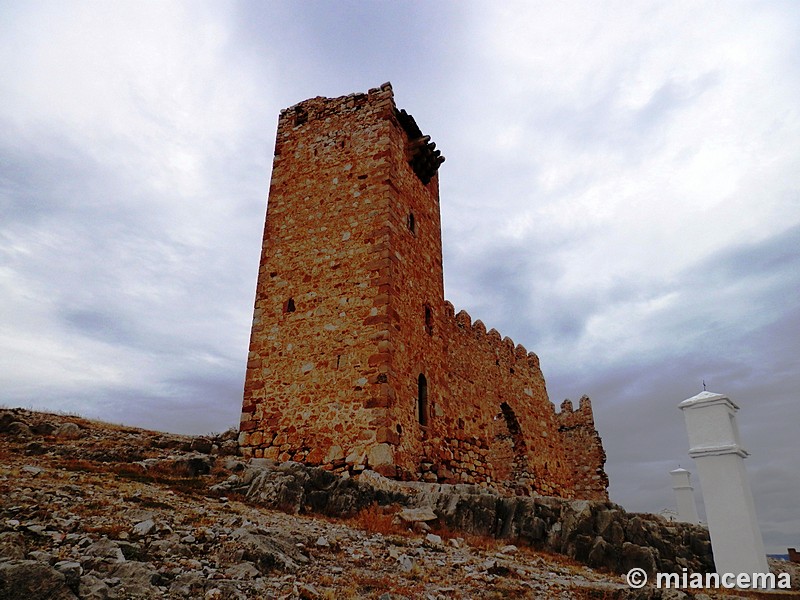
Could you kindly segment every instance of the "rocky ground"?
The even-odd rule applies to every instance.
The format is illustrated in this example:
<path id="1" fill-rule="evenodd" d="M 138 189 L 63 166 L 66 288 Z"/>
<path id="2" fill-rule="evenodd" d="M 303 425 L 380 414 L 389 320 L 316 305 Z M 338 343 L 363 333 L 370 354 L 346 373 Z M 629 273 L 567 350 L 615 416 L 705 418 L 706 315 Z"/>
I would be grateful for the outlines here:
<path id="1" fill-rule="evenodd" d="M 0 411 L 0 599 L 36 600 L 165 598 L 186 599 L 394 599 L 495 598 L 594 599 L 769 598 L 800 597 L 798 593 L 712 592 L 686 594 L 672 590 L 629 590 L 621 576 L 593 570 L 560 556 L 538 552 L 522 544 L 441 529 L 431 519 L 430 528 L 417 518 L 400 519 L 400 508 L 369 506 L 348 519 L 285 513 L 254 505 L 240 490 L 252 469 L 238 458 L 235 431 L 211 437 L 193 438 L 100 423 L 77 418 L 12 409 Z M 794 572 L 793 581 L 800 582 L 800 573 Z"/>

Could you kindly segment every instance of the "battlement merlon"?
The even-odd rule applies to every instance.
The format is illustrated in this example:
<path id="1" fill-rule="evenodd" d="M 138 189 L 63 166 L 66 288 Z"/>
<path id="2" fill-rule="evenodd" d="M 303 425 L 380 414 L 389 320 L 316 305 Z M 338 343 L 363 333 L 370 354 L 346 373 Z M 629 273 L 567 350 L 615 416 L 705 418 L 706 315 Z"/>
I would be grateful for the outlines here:
<path id="1" fill-rule="evenodd" d="M 560 406 L 560 411 L 557 415 L 561 428 L 573 428 L 580 425 L 584 425 L 594 427 L 594 418 L 591 400 L 588 396 L 584 395 L 579 399 L 579 404 L 577 409 L 574 408 L 573 402 L 569 399 L 565 399 Z"/>
<path id="2" fill-rule="evenodd" d="M 579 401 L 579 406 L 576 412 L 581 412 L 589 416 L 592 416 L 592 406 L 590 398 L 584 394 Z M 565 399 L 561 404 L 561 413 L 568 414 L 575 412 L 572 401 L 569 399 Z"/>

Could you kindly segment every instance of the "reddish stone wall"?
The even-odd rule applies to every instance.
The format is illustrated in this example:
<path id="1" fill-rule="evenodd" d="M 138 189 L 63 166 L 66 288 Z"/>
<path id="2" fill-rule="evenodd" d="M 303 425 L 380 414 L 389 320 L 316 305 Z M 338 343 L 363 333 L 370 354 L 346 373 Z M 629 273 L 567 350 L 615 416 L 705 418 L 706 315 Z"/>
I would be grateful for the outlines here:
<path id="1" fill-rule="evenodd" d="M 388 258 L 386 222 L 390 140 L 395 128 L 389 120 L 394 112 L 391 89 L 334 99 L 314 98 L 280 113 L 245 385 L 240 440 L 247 454 L 317 463 L 341 463 L 358 442 L 374 443 L 377 429 L 385 422 L 385 410 L 374 401 L 384 393 L 379 378 L 383 367 L 376 360 L 384 346 L 387 315 L 386 295 L 380 284 L 380 272 Z"/>
<path id="2" fill-rule="evenodd" d="M 488 480 L 519 493 L 538 493 L 546 495 L 571 496 L 573 486 L 572 467 L 565 459 L 553 405 L 549 402 L 538 357 L 492 329 L 488 332 L 481 321 L 473 322 L 464 310 L 453 317 L 453 306 L 446 302 L 442 336 L 447 341 L 443 363 L 445 374 L 442 392 L 436 395 L 434 409 L 436 417 L 431 423 L 429 454 L 445 465 L 447 471 L 455 472 L 461 481 L 478 483 Z M 447 463 L 451 451 L 455 457 Z"/>
<path id="3" fill-rule="evenodd" d="M 389 83 L 366 93 L 331 99 L 313 98 L 280 113 L 244 395 L 240 440 L 244 455 L 323 464 L 329 468 L 358 470 L 368 466 L 388 476 L 444 482 L 472 482 L 520 493 L 538 493 L 570 497 L 584 493 L 576 479 L 576 466 L 598 458 L 593 450 L 583 459 L 574 437 L 560 435 L 561 422 L 548 399 L 537 356 L 485 327 L 444 300 L 437 168 L 442 160 L 410 116 L 396 109 Z"/>
<path id="4" fill-rule="evenodd" d="M 574 410 L 571 400 L 565 400 L 561 406 L 561 411 L 557 416 L 558 425 L 564 447 L 565 456 L 575 473 L 575 493 L 577 497 L 594 500 L 607 500 L 608 477 L 604 470 L 606 455 L 600 438 L 595 428 L 591 401 L 586 395 L 579 400 L 579 408 Z"/>

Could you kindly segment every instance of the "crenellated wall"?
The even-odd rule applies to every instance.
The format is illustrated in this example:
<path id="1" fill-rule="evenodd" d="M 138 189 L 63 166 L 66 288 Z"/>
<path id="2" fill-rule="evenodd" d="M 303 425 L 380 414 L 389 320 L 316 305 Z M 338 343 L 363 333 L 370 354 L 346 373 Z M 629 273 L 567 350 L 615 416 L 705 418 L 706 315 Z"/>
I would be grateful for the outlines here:
<path id="1" fill-rule="evenodd" d="M 537 356 L 493 329 L 487 331 L 480 319 L 473 322 L 466 310 L 454 315 L 453 305 L 445 301 L 442 322 L 444 386 L 442 394 L 436 394 L 432 409 L 436 417 L 430 425 L 423 453 L 431 462 L 430 472 L 436 473 L 438 481 L 478 483 L 492 483 L 515 493 L 572 496 L 574 482 L 572 465 L 563 459 L 564 450 L 553 405 L 548 400 L 545 384 Z"/>
<path id="2" fill-rule="evenodd" d="M 602 474 L 604 455 L 589 415 L 578 428 L 568 425 L 549 400 L 537 356 L 485 326 L 444 300 L 438 170 L 444 159 L 410 116 L 396 108 L 390 84 L 336 99 L 313 98 L 281 112 L 260 265 L 239 439 L 244 455 L 301 461 L 336 470 L 356 471 L 369 467 L 391 477 L 416 480 L 477 483 L 518 494 L 540 494 L 567 497 L 606 497 L 598 479 L 590 490 L 583 482 L 585 465 Z M 585 457 L 580 445 L 583 438 L 591 442 Z"/>

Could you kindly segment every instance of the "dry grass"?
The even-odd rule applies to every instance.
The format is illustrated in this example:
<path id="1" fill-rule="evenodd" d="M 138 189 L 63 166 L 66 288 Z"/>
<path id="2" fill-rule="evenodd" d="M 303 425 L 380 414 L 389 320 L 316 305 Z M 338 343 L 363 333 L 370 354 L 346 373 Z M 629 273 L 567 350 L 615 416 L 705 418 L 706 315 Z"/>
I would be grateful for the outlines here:
<path id="1" fill-rule="evenodd" d="M 401 535 L 410 533 L 408 529 L 398 522 L 396 515 L 399 511 L 401 507 L 395 505 L 389 506 L 381 506 L 377 503 L 373 503 L 358 513 L 353 517 L 347 521 L 351 526 L 364 530 L 370 533 L 377 533 L 385 535 Z"/>
<path id="2" fill-rule="evenodd" d="M 121 534 L 126 533 L 129 529 L 129 525 L 122 522 L 115 522 L 115 523 L 92 526 L 84 526 L 83 530 L 89 533 L 93 533 L 105 536 L 111 539 L 120 539 Z"/>
<path id="3" fill-rule="evenodd" d="M 495 551 L 504 546 L 515 543 L 513 540 L 505 539 L 501 540 L 491 536 L 485 535 L 472 534 L 461 531 L 450 529 L 445 523 L 436 522 L 430 527 L 433 533 L 440 536 L 445 541 L 452 539 L 457 539 L 462 541 L 467 545 L 471 547 L 487 551 Z"/>
<path id="4" fill-rule="evenodd" d="M 399 536 L 403 538 L 415 537 L 423 534 L 411 530 L 408 525 L 399 520 L 396 515 L 403 508 L 398 505 L 382 506 L 377 503 L 373 503 L 346 521 L 349 525 L 371 533 L 376 533 L 389 536 Z M 514 539 L 500 539 L 487 535 L 472 534 L 457 530 L 453 530 L 442 523 L 436 522 L 431 525 L 431 532 L 439 536 L 446 542 L 451 539 L 457 539 L 472 548 L 490 552 L 495 552 L 506 545 L 513 544 L 520 545 L 520 549 L 529 555 L 538 556 L 576 566 L 582 565 L 559 554 L 541 552 Z M 337 523 L 338 519 L 327 519 Z"/>
<path id="5" fill-rule="evenodd" d="M 104 474 L 109 472 L 109 464 L 103 463 L 97 463 L 83 459 L 69 458 L 64 458 L 53 462 L 54 467 L 57 469 L 70 472 L 100 474 Z"/>
<path id="6" fill-rule="evenodd" d="M 388 574 L 375 574 L 362 572 L 356 574 L 352 581 L 351 588 L 342 591 L 353 595 L 343 595 L 342 598 L 361 598 L 377 596 L 388 592 L 395 596 L 395 594 L 412 598 L 420 597 L 419 590 L 416 586 L 410 587 L 393 580 Z"/>

